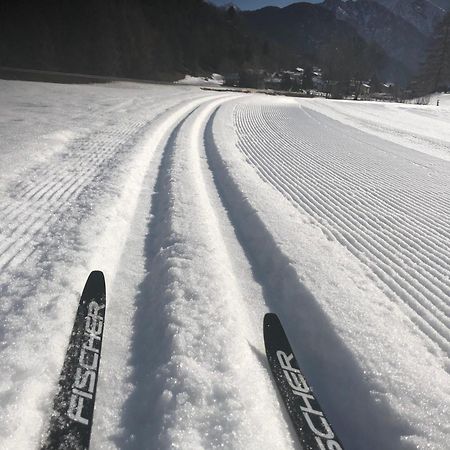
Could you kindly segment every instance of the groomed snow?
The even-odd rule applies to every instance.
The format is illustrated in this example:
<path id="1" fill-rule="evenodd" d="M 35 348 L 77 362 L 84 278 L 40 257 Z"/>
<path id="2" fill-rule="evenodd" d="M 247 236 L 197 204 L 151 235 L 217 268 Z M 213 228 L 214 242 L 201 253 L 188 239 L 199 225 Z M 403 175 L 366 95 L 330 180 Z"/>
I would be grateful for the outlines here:
<path id="1" fill-rule="evenodd" d="M 445 449 L 450 436 L 450 330 L 449 324 L 450 258 L 450 100 L 442 95 L 439 107 L 283 98 L 206 92 L 190 86 L 157 86 L 128 83 L 80 86 L 0 81 L 0 396 L 0 449 L 36 449 L 45 430 L 81 288 L 91 269 L 106 272 L 108 307 L 91 449 L 195 448 L 278 449 L 299 448 L 266 366 L 262 336 L 262 318 L 267 311 L 276 312 L 282 320 L 302 368 L 346 449 Z"/>

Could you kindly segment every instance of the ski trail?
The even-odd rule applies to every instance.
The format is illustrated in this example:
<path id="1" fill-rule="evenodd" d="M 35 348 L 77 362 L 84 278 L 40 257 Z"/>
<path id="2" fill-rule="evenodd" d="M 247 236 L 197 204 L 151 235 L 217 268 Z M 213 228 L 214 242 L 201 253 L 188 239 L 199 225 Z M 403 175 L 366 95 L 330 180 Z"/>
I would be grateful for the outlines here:
<path id="1" fill-rule="evenodd" d="M 3 376 L 0 386 L 0 399 L 5 406 L 2 410 L 2 441 L 6 447 L 34 448 L 39 440 L 39 432 L 44 429 L 51 405 L 53 391 L 58 376 L 80 291 L 87 273 L 93 268 L 105 267 L 108 281 L 112 282 L 136 206 L 136 201 L 145 173 L 155 156 L 158 143 L 176 122 L 199 104 L 209 99 L 203 94 L 194 99 L 177 101 L 165 111 L 156 112 L 155 116 L 131 126 L 124 120 L 126 130 L 119 133 L 123 138 L 116 140 L 118 134 L 111 130 L 114 138 L 108 139 L 109 131 L 91 136 L 79 142 L 80 148 L 67 153 L 67 157 L 56 161 L 52 170 L 62 175 L 56 183 L 45 178 L 38 178 L 35 188 L 16 191 L 18 198 L 17 205 L 24 209 L 24 220 L 14 227 L 4 228 L 2 232 L 8 233 L 11 241 L 1 255 L 3 266 L 0 279 L 3 300 L 0 311 L 1 328 L 0 332 L 2 355 L 1 368 Z M 34 264 L 41 275 L 40 285 L 28 283 L 28 272 Z M 37 377 L 27 377 L 30 367 L 41 374 Z M 21 421 L 14 421 L 16 409 L 21 411 Z M 89 157 L 89 164 L 83 164 L 83 156 Z M 69 273 L 63 273 L 69 265 Z M 127 157 L 131 163 L 124 164 Z M 128 171 L 135 175 L 131 178 Z"/>
<path id="2" fill-rule="evenodd" d="M 152 201 L 152 219 L 146 244 L 147 277 L 140 287 L 141 294 L 137 298 L 132 359 L 134 392 L 126 404 L 123 420 L 124 435 L 118 446 L 122 448 L 288 448 L 293 446 L 286 423 L 280 422 L 275 394 L 271 388 L 267 368 L 261 366 L 259 351 L 255 353 L 255 348 L 261 349 L 261 312 L 256 325 L 249 319 L 244 304 L 243 293 L 229 256 L 229 240 L 235 239 L 230 248 L 239 247 L 230 228 L 224 237 L 222 220 L 226 219 L 203 157 L 203 133 L 206 123 L 214 110 L 226 100 L 217 100 L 199 108 L 178 125 L 168 140 L 158 176 L 155 195 Z M 251 270 L 247 267 L 247 275 L 251 280 Z"/>
<path id="3" fill-rule="evenodd" d="M 448 230 L 450 212 L 443 196 L 449 189 L 444 182 L 446 168 L 438 169 L 443 175 L 425 179 L 421 167 L 411 165 L 411 171 L 398 172 L 392 165 L 392 158 L 385 158 L 382 152 L 370 152 L 346 143 L 350 139 L 339 130 L 330 129 L 326 142 L 315 132 L 316 126 L 300 109 L 291 106 L 275 107 L 246 105 L 236 108 L 235 123 L 241 136 L 240 147 L 261 177 L 285 195 L 289 200 L 312 216 L 332 236 L 346 247 L 359 259 L 370 267 L 380 283 L 388 289 L 393 300 L 402 302 L 412 320 L 422 332 L 446 353 L 450 353 L 449 280 L 450 246 L 441 245 L 449 239 Z M 391 144 L 389 148 L 398 153 L 396 158 L 402 158 L 402 153 Z M 373 138 L 368 142 L 381 147 L 382 143 Z M 419 155 L 421 159 L 433 161 L 430 157 Z M 438 201 L 428 202 L 430 194 Z M 417 178 L 423 179 L 424 183 L 417 183 Z"/>
<path id="4" fill-rule="evenodd" d="M 155 124 L 156 130 L 147 136 L 142 146 L 142 154 L 127 170 L 128 176 L 127 186 L 123 189 L 120 201 L 113 209 L 108 226 L 99 242 L 95 257 L 90 267 L 104 267 L 109 280 L 108 313 L 112 319 L 105 331 L 105 347 L 103 351 L 102 364 L 104 368 L 99 383 L 99 391 L 96 407 L 96 415 L 92 440 L 94 448 L 103 448 L 104 442 L 108 442 L 107 448 L 111 448 L 113 442 L 122 442 L 117 436 L 117 429 L 121 428 L 117 411 L 121 411 L 132 390 L 129 380 L 131 370 L 127 360 L 129 356 L 132 337 L 133 317 L 137 308 L 129 301 L 140 290 L 139 285 L 145 275 L 143 264 L 140 264 L 146 231 L 145 226 L 148 220 L 148 207 L 153 203 L 152 195 L 157 177 L 158 165 L 145 162 L 149 153 L 154 153 L 153 160 L 161 159 L 167 140 L 177 126 L 198 106 L 212 101 L 210 97 L 189 103 L 169 116 L 164 116 L 159 124 Z M 111 240 L 114 240 L 114 247 L 119 250 L 111 255 Z M 129 211 L 125 221 L 123 217 L 123 210 Z M 121 242 L 117 245 L 118 237 Z"/>
<path id="5" fill-rule="evenodd" d="M 0 177 L 0 356 L 0 448 L 36 449 L 47 422 L 81 289 L 91 269 L 102 269 L 106 274 L 108 305 L 91 449 L 196 448 L 299 449 L 289 418 L 270 376 L 263 345 L 262 320 L 267 310 L 279 314 L 298 360 L 346 450 L 379 449 L 445 448 L 449 433 L 450 257 L 449 160 L 431 157 L 448 152 L 447 131 L 419 130 L 417 152 L 391 142 L 406 142 L 400 134 L 387 141 L 327 118 L 328 106 L 352 113 L 342 119 L 351 121 L 359 106 L 229 94 L 208 93 L 192 88 L 138 86 L 66 87 L 34 84 L 18 95 L 23 83 L 7 98 L 14 112 L 3 110 L 8 128 L 0 159 L 11 170 Z M 388 121 L 370 104 L 362 115 L 388 128 L 371 130 L 373 134 L 390 134 Z M 17 102 L 30 94 L 50 107 L 48 113 Z M 393 106 L 385 109 L 407 131 L 411 128 Z M 36 127 L 19 125 L 23 111 Z"/>

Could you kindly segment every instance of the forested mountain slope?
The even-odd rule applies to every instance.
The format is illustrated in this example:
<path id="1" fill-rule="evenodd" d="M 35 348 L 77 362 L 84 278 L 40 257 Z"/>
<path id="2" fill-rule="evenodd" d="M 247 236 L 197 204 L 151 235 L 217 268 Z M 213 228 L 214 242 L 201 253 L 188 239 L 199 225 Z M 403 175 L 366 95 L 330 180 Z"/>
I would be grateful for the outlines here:
<path id="1" fill-rule="evenodd" d="M 286 53 L 281 49 L 265 44 L 246 31 L 236 14 L 219 9 L 201 0 L 95 0 L 87 2 L 69 0 L 27 1 L 4 0 L 0 5 L 0 65 L 25 68 L 141 78 L 173 79 L 184 73 L 222 72 L 239 70 L 244 67 L 264 65 L 268 67 L 288 64 Z"/>

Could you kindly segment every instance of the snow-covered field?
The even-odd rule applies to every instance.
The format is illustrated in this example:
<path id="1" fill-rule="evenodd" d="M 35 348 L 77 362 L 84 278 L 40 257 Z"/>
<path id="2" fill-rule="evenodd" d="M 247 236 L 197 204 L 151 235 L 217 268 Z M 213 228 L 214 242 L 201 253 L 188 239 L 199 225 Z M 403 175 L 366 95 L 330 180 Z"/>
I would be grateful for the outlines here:
<path id="1" fill-rule="evenodd" d="M 450 431 L 450 97 L 441 95 L 440 107 L 283 98 L 202 91 L 190 86 L 158 86 L 123 83 L 105 85 L 69 86 L 0 80 L 0 449 L 36 449 L 45 430 L 81 289 L 90 270 L 104 270 L 107 282 L 108 307 L 91 448 L 96 449 L 204 448 L 271 449 L 299 448 L 268 371 L 262 338 L 262 318 L 268 310 L 279 314 L 303 370 L 346 450 L 447 449 Z"/>

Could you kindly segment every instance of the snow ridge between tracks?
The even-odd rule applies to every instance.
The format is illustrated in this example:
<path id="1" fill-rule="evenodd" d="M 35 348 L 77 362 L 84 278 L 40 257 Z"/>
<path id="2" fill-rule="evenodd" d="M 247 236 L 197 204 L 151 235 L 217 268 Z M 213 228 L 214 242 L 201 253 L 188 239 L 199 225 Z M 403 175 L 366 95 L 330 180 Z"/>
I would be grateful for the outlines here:
<path id="1" fill-rule="evenodd" d="M 270 388 L 270 379 L 266 368 L 261 368 L 260 355 L 251 345 L 261 347 L 260 323 L 252 324 L 248 317 L 239 281 L 240 274 L 235 273 L 231 260 L 230 249 L 224 241 L 221 228 L 229 226 L 222 222 L 223 213 L 204 159 L 204 128 L 213 110 L 232 97 L 227 96 L 196 109 L 174 128 L 166 143 L 152 200 L 151 219 L 145 250 L 147 276 L 139 288 L 140 293 L 137 299 L 131 360 L 133 392 L 125 405 L 122 426 L 121 448 L 273 448 L 291 448 L 293 444 L 286 425 L 278 413 L 275 394 Z"/>

